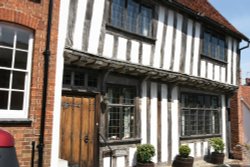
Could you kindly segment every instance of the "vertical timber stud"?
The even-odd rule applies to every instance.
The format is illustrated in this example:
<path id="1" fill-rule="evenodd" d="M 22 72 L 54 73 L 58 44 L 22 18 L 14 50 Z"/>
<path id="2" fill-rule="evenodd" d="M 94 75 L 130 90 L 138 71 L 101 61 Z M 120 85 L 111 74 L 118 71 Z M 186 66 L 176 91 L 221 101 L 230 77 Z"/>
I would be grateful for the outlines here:
<path id="1" fill-rule="evenodd" d="M 48 74 L 49 70 L 48 71 L 49 66 L 50 48 L 51 30 L 52 17 L 53 9 L 53 0 L 49 0 L 48 15 L 47 25 L 46 44 L 45 43 L 46 47 L 44 53 L 44 66 L 43 81 L 43 85 L 42 102 L 42 106 L 41 117 L 40 128 L 39 143 L 37 147 L 38 149 L 38 156 L 39 154 L 38 161 L 38 167 L 42 167 L 43 165 L 43 159 L 44 141 L 45 122 L 46 118 L 46 108 L 47 102 L 46 104 L 47 95 L 48 81 L 47 83 L 48 78 Z"/>

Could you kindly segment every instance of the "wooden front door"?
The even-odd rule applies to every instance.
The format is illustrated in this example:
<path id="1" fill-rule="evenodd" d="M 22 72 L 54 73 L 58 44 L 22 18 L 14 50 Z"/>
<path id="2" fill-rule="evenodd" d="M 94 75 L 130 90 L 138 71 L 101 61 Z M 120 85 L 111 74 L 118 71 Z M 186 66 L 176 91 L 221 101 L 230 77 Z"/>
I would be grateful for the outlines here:
<path id="1" fill-rule="evenodd" d="M 95 97 L 83 96 L 62 96 L 61 120 L 60 145 L 60 158 L 63 159 L 68 160 L 70 167 L 94 167 L 95 161 L 94 157 L 95 151 L 95 147 L 97 139 L 97 135 L 95 133 Z"/>

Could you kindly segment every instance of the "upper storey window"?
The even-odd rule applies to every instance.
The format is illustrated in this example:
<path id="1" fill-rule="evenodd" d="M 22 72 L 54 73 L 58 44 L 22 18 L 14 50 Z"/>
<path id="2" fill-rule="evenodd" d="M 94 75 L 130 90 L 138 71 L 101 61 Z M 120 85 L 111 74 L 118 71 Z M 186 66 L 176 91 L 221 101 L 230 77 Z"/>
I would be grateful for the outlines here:
<path id="1" fill-rule="evenodd" d="M 27 118 L 28 109 L 29 93 L 30 85 L 31 63 L 32 52 L 33 40 L 33 33 L 30 31 L 21 27 L 9 24 L 0 23 L 0 118 Z"/>
<path id="2" fill-rule="evenodd" d="M 208 57 L 213 58 L 217 60 L 224 61 L 226 61 L 225 50 L 225 41 L 224 39 L 209 32 L 204 32 L 203 47 L 203 55 Z"/>
<path id="3" fill-rule="evenodd" d="M 141 4 L 133 0 L 113 0 L 112 2 L 111 17 L 111 24 L 116 27 L 119 28 L 123 29 L 130 32 L 149 37 L 153 36 L 152 35 L 152 23 L 151 25 L 152 19 L 152 12 L 153 14 L 152 8 L 149 7 Z"/>

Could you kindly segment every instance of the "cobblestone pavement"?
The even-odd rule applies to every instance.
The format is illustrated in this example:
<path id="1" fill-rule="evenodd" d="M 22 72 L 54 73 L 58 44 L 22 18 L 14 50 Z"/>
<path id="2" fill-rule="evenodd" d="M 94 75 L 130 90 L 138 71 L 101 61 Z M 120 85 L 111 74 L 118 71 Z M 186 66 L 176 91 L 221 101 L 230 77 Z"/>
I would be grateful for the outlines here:
<path id="1" fill-rule="evenodd" d="M 217 165 L 209 163 L 203 160 L 195 160 L 193 167 L 250 167 L 250 160 L 245 160 L 241 161 L 232 159 L 225 159 L 225 161 L 223 165 Z"/>

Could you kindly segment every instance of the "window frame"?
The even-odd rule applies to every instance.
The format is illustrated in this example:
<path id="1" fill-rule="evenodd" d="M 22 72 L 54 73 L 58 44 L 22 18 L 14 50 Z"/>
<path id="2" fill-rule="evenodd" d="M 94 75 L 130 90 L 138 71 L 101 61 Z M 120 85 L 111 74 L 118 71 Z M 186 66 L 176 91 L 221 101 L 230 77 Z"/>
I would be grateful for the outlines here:
<path id="1" fill-rule="evenodd" d="M 9 87 L 7 88 L 0 88 L 0 90 L 7 91 L 8 91 L 8 100 L 7 109 L 0 109 L 0 119 L 26 119 L 28 118 L 30 98 L 31 84 L 32 67 L 32 63 L 34 39 L 34 31 L 25 27 L 18 25 L 10 23 L 2 22 L 0 22 L 0 27 L 6 26 L 7 27 L 13 31 L 14 31 L 14 35 L 13 46 L 10 46 L 0 45 L 1 48 L 11 49 L 12 50 L 12 54 L 11 67 L 6 67 L 0 66 L 1 71 L 2 70 L 6 70 L 10 71 L 10 77 L 9 82 L 10 80 Z M 16 110 L 10 109 L 10 103 L 9 101 L 11 100 L 9 96 L 11 91 L 13 92 L 13 90 L 17 92 L 23 92 L 23 109 L 21 110 Z M 24 85 L 24 89 L 22 90 L 14 89 L 10 86 L 12 86 L 12 80 L 13 72 L 24 72 L 25 74 Z M 27 52 L 26 70 L 15 68 L 13 63 L 16 57 L 15 52 L 17 51 L 22 51 Z M 28 45 L 28 49 L 22 49 L 16 48 L 17 37 L 17 33 L 18 31 L 25 32 L 29 34 Z"/>
<path id="2" fill-rule="evenodd" d="M 221 101 L 220 96 L 216 95 L 197 93 L 185 92 L 181 92 L 180 97 L 180 114 L 179 118 L 180 134 L 180 138 L 183 139 L 201 138 L 210 137 L 221 136 L 222 130 L 222 125 L 221 123 L 222 119 L 221 106 Z M 185 120 L 185 118 L 183 123 L 183 117 L 187 116 L 183 113 L 188 111 L 190 114 L 192 110 L 196 112 L 195 115 L 195 125 L 197 125 L 196 131 L 197 134 L 190 134 L 186 135 L 186 131 L 187 129 L 189 131 L 191 127 L 191 122 L 189 125 L 185 130 L 185 126 L 186 128 Z M 198 119 L 199 115 L 199 112 L 203 112 L 204 120 L 205 118 L 207 113 L 209 113 L 209 118 L 211 122 L 209 122 L 209 125 L 213 125 L 215 129 L 211 129 L 211 127 L 210 126 L 211 133 L 206 133 L 206 126 L 208 126 L 204 123 L 202 125 L 202 129 L 203 133 L 198 133 L 199 129 L 199 123 Z M 196 97 L 197 99 L 199 96 L 203 97 L 203 105 L 199 107 L 197 102 L 195 106 L 186 106 L 182 103 L 184 103 L 183 99 L 183 95 Z M 211 98 L 215 97 L 217 98 L 217 107 L 206 107 L 205 100 L 206 96 L 210 98 L 211 99 L 209 101 L 211 105 L 213 99 Z M 217 112 L 218 116 L 218 121 L 216 125 L 216 120 L 212 120 L 212 114 L 214 113 Z M 216 128 L 215 126 L 220 126 Z M 190 120 L 190 119 L 191 118 L 187 119 Z"/>
<path id="3" fill-rule="evenodd" d="M 226 41 L 225 36 L 219 34 L 214 31 L 210 30 L 211 29 L 204 28 L 202 35 L 201 55 L 206 58 L 210 59 L 223 63 L 227 63 L 227 45 Z M 209 40 L 208 53 L 205 53 L 205 38 L 206 34 L 209 34 Z M 217 40 L 216 49 L 215 47 L 216 52 L 214 56 L 212 53 L 212 47 L 213 41 L 211 41 L 215 38 Z M 221 51 L 220 42 L 223 41 L 224 43 L 224 50 L 223 48 L 224 56 L 223 54 L 224 58 L 225 59 L 221 59 Z"/>
<path id="4" fill-rule="evenodd" d="M 118 89 L 125 88 L 129 88 L 134 89 L 135 95 L 134 93 L 133 104 L 128 104 L 122 103 L 121 105 L 121 99 L 123 99 L 124 95 L 120 95 L 119 98 L 119 103 L 114 103 L 110 102 L 109 97 L 108 100 L 109 101 L 107 107 L 108 109 L 106 115 L 106 131 L 105 135 L 106 139 L 110 142 L 112 141 L 117 142 L 124 142 L 129 140 L 133 140 L 137 138 L 137 129 L 136 125 L 137 117 L 137 109 L 138 111 L 137 102 L 137 88 L 136 86 L 128 85 L 109 84 L 107 84 L 107 92 L 109 88 L 120 88 Z M 126 138 L 113 139 L 109 137 L 109 117 L 110 107 L 119 107 L 120 112 L 121 112 L 123 107 L 133 107 L 133 117 L 134 115 L 133 122 L 133 132 L 130 133 L 134 134 L 130 137 Z M 122 134 L 121 129 L 122 129 L 121 124 L 122 121 L 120 119 L 119 128 L 119 135 L 120 135 Z M 122 117 L 123 113 L 119 113 L 119 119 Z M 108 98 L 108 95 L 107 96 Z M 131 122 L 131 119 L 130 120 Z"/>
<path id="5" fill-rule="evenodd" d="M 119 31 L 117 30 L 123 31 L 134 36 L 135 35 L 143 38 L 143 39 L 145 38 L 151 42 L 154 42 L 150 40 L 155 40 L 153 39 L 154 35 L 154 28 L 153 24 L 154 16 L 154 7 L 151 6 L 140 1 L 132 0 L 130 0 L 135 2 L 139 5 L 139 13 L 137 14 L 137 18 L 138 16 L 142 17 L 141 16 L 142 11 L 141 13 L 143 7 L 148 8 L 151 10 L 151 20 L 148 35 L 143 35 L 143 33 L 139 32 L 142 28 L 142 26 L 141 25 L 136 27 L 136 32 L 134 31 L 130 31 L 129 29 L 130 25 L 128 26 L 127 24 L 119 26 L 114 25 L 112 22 L 113 16 L 113 0 L 110 0 L 109 13 L 108 23 L 107 28 L 112 30 Z M 123 12 L 121 14 L 123 18 L 121 21 L 124 23 L 125 22 L 129 23 L 128 22 L 128 2 L 129 0 L 124 0 Z"/>

